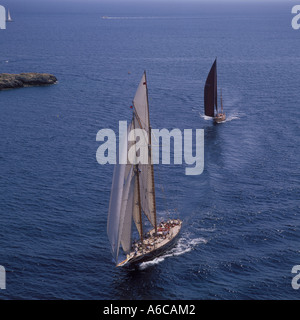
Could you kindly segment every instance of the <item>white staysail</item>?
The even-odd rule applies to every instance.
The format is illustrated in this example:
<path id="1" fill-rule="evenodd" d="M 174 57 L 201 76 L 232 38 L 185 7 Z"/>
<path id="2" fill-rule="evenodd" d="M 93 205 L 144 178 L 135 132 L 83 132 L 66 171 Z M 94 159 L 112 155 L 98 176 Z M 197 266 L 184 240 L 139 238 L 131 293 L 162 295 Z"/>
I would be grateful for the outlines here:
<path id="1" fill-rule="evenodd" d="M 135 166 L 134 170 L 133 183 L 133 191 L 132 216 L 136 227 L 141 238 L 143 232 L 141 215 L 140 212 L 140 202 L 139 195 L 140 193 L 138 188 L 140 180 L 140 170 Z M 129 139 L 129 132 L 133 129 L 135 129 L 135 122 L 134 117 L 129 127 L 128 134 L 128 158 L 130 158 L 133 163 L 137 163 L 136 155 L 137 151 L 136 149 L 136 145 L 134 141 L 136 141 L 135 130 L 134 132 L 133 130 L 131 135 L 132 139 L 133 140 Z M 138 170 L 139 172 L 136 171 Z"/>
<path id="2" fill-rule="evenodd" d="M 119 229 L 119 239 L 118 248 L 122 243 L 122 247 L 125 253 L 129 253 L 131 248 L 131 232 L 132 216 L 133 198 L 134 186 L 133 171 L 133 167 L 131 166 L 125 182 L 123 192 L 122 199 L 122 203 L 120 216 Z"/>
<path id="3" fill-rule="evenodd" d="M 115 166 L 111 191 L 107 227 L 108 237 L 110 241 L 112 254 L 115 261 L 118 262 L 119 249 L 121 244 L 124 251 L 126 253 L 130 252 L 131 246 L 131 230 L 134 202 L 135 178 L 134 176 L 133 165 L 127 164 L 116 164 Z M 120 163 L 126 163 L 128 146 L 126 139 L 123 139 L 123 144 L 120 151 L 121 159 Z M 131 129 L 131 124 L 128 128 L 127 137 L 129 132 Z"/>
<path id="4" fill-rule="evenodd" d="M 108 217 L 107 228 L 108 237 L 111 245 L 111 249 L 113 257 L 117 262 L 119 252 L 120 238 L 120 223 L 122 207 L 123 191 L 124 189 L 125 173 L 126 164 L 116 164 L 114 170 L 111 192 Z M 126 163 L 127 155 L 127 142 L 124 138 L 123 144 L 121 150 L 120 159 L 121 157 L 121 163 Z"/>

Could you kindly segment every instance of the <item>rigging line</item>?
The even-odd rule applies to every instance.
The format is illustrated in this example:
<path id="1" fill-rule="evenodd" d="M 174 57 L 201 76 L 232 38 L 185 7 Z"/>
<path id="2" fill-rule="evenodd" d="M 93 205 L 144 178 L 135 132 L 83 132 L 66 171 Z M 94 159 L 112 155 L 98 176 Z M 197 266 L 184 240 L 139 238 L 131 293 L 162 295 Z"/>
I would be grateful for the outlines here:
<path id="1" fill-rule="evenodd" d="M 160 186 L 160 187 L 162 191 L 163 198 L 165 203 L 165 207 L 167 212 L 168 219 L 170 215 L 170 211 L 168 207 L 168 203 L 165 192 L 162 181 L 160 174 L 160 168 L 157 168 L 156 172 L 158 173 L 158 179 L 160 183 L 159 182 Z M 152 131 L 152 136 L 157 144 L 158 145 L 154 145 L 152 142 L 152 146 L 157 146 L 159 147 L 160 145 L 158 140 L 153 132 Z"/>
<path id="2" fill-rule="evenodd" d="M 168 219 L 170 215 L 169 207 L 168 209 L 168 204 L 165 192 L 162 181 L 160 174 L 160 170 L 159 167 L 156 171 L 158 174 L 158 178 L 160 186 L 162 193 L 163 201 L 164 201 L 167 214 Z"/>
<path id="3" fill-rule="evenodd" d="M 141 201 L 141 207 L 142 211 L 148 220 L 149 220 L 150 224 L 154 227 L 154 226 L 151 221 L 151 212 L 150 208 L 146 205 L 146 208 L 147 210 L 144 209 L 143 206 L 142 202 L 144 203 L 144 199 L 143 201 Z M 140 179 L 140 185 L 142 190 L 147 190 L 147 186 L 143 179 Z M 143 168 L 143 166 L 140 170 L 141 175 L 142 174 Z"/>
<path id="4" fill-rule="evenodd" d="M 134 111 L 134 115 L 135 115 L 139 125 L 141 129 L 147 133 L 146 134 L 144 134 L 144 135 L 146 139 L 147 142 L 148 140 L 148 132 L 145 131 L 147 130 L 143 129 L 146 128 L 146 123 L 143 128 L 142 124 L 143 123 L 144 123 L 139 116 L 137 112 L 133 101 Z"/>
<path id="5" fill-rule="evenodd" d="M 175 205 L 174 211 L 175 211 L 177 219 L 178 217 L 179 219 L 178 204 L 178 186 L 176 186 L 176 190 L 175 201 L 176 202 Z"/>

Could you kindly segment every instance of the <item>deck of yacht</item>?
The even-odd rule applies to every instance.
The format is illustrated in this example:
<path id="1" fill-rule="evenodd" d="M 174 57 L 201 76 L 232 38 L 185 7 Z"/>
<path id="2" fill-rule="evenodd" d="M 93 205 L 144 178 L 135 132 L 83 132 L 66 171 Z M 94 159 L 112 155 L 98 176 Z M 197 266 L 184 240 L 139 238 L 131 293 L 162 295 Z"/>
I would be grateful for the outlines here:
<path id="1" fill-rule="evenodd" d="M 156 236 L 155 233 L 155 229 L 153 229 L 147 233 L 143 242 L 139 241 L 133 244 L 133 250 L 128 254 L 125 260 L 118 264 L 118 266 L 122 266 L 128 262 L 132 263 L 137 262 L 141 262 L 148 258 L 152 258 L 156 256 L 166 247 L 168 247 L 172 240 L 176 238 L 180 231 L 182 223 L 182 221 L 178 219 L 169 220 L 165 223 L 160 224 L 157 229 L 158 231 Z"/>

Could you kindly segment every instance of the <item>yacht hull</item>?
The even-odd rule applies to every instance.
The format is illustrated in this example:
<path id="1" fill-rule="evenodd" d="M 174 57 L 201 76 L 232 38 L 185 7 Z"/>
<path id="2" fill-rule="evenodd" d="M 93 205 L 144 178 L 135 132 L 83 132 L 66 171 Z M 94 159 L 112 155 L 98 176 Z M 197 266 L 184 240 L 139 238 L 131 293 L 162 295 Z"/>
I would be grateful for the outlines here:
<path id="1" fill-rule="evenodd" d="M 226 119 L 226 115 L 224 113 L 220 114 L 222 113 L 218 114 L 214 117 L 214 122 L 219 123 L 221 123 L 225 121 Z"/>
<path id="2" fill-rule="evenodd" d="M 182 223 L 180 219 L 175 220 L 178 224 L 168 230 L 169 233 L 165 237 L 159 235 L 155 237 L 154 234 L 155 232 L 153 228 L 148 234 L 149 235 L 148 239 L 144 240 L 144 249 L 137 251 L 139 252 L 133 251 L 128 254 L 126 259 L 117 265 L 118 266 L 130 265 L 133 266 L 145 262 L 152 260 L 157 257 L 161 255 L 173 246 L 174 246 L 179 237 L 180 232 Z M 148 250 L 147 248 L 151 243 L 156 241 Z"/>

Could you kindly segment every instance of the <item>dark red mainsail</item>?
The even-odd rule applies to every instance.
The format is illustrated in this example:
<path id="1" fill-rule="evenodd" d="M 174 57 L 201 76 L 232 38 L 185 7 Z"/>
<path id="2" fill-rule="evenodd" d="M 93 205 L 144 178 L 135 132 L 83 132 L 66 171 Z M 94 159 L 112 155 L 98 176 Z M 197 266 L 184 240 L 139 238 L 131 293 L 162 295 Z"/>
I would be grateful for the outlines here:
<path id="1" fill-rule="evenodd" d="M 204 89 L 204 103 L 205 115 L 207 116 L 214 117 L 214 105 L 216 108 L 216 112 L 217 110 L 217 66 L 216 61 L 218 60 L 215 60 L 207 77 Z"/>

